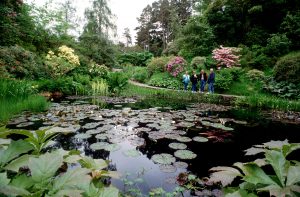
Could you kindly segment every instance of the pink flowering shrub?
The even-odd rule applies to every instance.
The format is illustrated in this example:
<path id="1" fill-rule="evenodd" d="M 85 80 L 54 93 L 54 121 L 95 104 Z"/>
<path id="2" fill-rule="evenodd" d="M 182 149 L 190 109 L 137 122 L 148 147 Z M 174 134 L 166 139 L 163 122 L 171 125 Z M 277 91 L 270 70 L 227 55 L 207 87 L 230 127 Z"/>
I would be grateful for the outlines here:
<path id="1" fill-rule="evenodd" d="M 218 66 L 220 70 L 221 65 L 222 66 L 226 66 L 228 68 L 230 68 L 234 66 L 238 66 L 240 65 L 239 60 L 240 62 L 240 57 L 239 53 L 241 50 L 240 48 L 228 47 L 226 47 L 220 46 L 220 48 L 214 49 L 212 53 L 213 55 L 213 59 L 214 59 L 218 62 Z"/>
<path id="2" fill-rule="evenodd" d="M 181 73 L 184 71 L 184 67 L 185 67 L 187 63 L 185 62 L 187 61 L 183 60 L 185 59 L 179 56 L 175 56 L 177 57 L 171 58 L 166 67 L 167 72 L 169 72 L 172 76 L 176 77 Z"/>

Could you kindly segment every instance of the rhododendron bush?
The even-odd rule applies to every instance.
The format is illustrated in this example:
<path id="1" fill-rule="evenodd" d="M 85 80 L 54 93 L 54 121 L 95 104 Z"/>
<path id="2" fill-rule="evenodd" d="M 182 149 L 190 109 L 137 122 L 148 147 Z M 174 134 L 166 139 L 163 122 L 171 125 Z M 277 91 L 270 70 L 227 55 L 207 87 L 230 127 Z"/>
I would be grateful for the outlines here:
<path id="1" fill-rule="evenodd" d="M 178 56 L 173 58 L 168 62 L 168 63 L 166 67 L 167 71 L 173 76 L 176 77 L 181 73 L 184 71 L 184 67 L 186 66 L 186 62 L 183 57 Z"/>
<path id="2" fill-rule="evenodd" d="M 54 77 L 55 76 L 61 76 L 67 73 L 72 70 L 76 67 L 80 65 L 79 57 L 78 56 L 74 54 L 74 50 L 64 45 L 60 47 L 59 47 L 57 56 L 53 51 L 50 50 L 47 55 L 46 58 L 46 65 L 48 65 L 53 72 Z"/>
<path id="3" fill-rule="evenodd" d="M 226 47 L 220 46 L 221 47 L 214 50 L 213 51 L 213 59 L 214 59 L 218 62 L 217 66 L 220 68 L 222 67 L 220 66 L 225 66 L 229 68 L 233 67 L 234 66 L 239 66 L 240 64 L 240 57 L 239 53 L 241 50 L 241 48 L 230 47 Z"/>

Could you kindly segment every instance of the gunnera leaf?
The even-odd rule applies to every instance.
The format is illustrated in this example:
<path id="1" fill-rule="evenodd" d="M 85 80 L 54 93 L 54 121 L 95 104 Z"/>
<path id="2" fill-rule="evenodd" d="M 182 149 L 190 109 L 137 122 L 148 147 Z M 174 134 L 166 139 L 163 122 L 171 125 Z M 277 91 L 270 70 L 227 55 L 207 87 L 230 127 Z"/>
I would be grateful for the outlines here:
<path id="1" fill-rule="evenodd" d="M 193 159 L 197 157 L 197 155 L 191 151 L 187 150 L 178 150 L 173 154 L 178 158 L 187 160 L 189 159 Z"/>
<path id="2" fill-rule="evenodd" d="M 169 154 L 163 153 L 161 154 L 156 154 L 151 157 L 151 161 L 152 160 L 156 163 L 160 164 L 169 165 L 175 162 L 176 158 Z"/>
<path id="3" fill-rule="evenodd" d="M 141 155 L 140 152 L 135 149 L 131 149 L 131 150 L 124 151 L 123 154 L 128 157 L 137 157 Z"/>
<path id="4" fill-rule="evenodd" d="M 182 143 L 170 143 L 169 146 L 170 148 L 178 150 L 176 149 L 186 149 L 187 147 L 188 146 Z"/>
<path id="5" fill-rule="evenodd" d="M 209 140 L 208 139 L 204 137 L 197 136 L 193 138 L 193 141 L 200 142 L 208 142 Z"/>

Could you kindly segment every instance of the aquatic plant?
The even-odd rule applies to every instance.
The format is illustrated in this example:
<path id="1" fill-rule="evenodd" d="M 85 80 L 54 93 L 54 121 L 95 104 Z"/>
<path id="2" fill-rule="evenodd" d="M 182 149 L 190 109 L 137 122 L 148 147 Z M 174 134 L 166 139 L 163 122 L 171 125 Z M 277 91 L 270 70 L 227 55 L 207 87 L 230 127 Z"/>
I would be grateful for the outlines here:
<path id="1" fill-rule="evenodd" d="M 235 163 L 233 167 L 219 166 L 211 169 L 212 173 L 210 177 L 210 181 L 215 183 L 220 182 L 225 188 L 227 195 L 225 196 L 257 196 L 261 193 L 268 192 L 270 196 L 298 196 L 300 189 L 299 185 L 300 183 L 300 163 L 297 161 L 291 161 L 287 160 L 287 156 L 294 151 L 300 148 L 300 143 L 290 143 L 287 140 L 283 141 L 273 141 L 260 145 L 256 145 L 245 151 L 247 155 L 256 155 L 260 153 L 264 153 L 264 157 L 255 160 L 251 162 L 243 163 Z M 227 188 L 237 177 L 243 178 L 239 186 Z M 264 170 L 263 166 L 267 166 L 271 168 L 275 174 L 269 175 Z"/>
<path id="2" fill-rule="evenodd" d="M 176 158 L 169 154 L 163 153 L 161 154 L 156 154 L 151 157 L 151 161 L 152 160 L 156 163 L 160 164 L 169 165 L 175 162 Z"/>
<path id="3" fill-rule="evenodd" d="M 178 150 L 174 153 L 175 157 L 186 160 L 191 159 L 193 159 L 197 157 L 197 155 L 191 151 L 187 150 Z"/>
<path id="4" fill-rule="evenodd" d="M 187 147 L 188 146 L 182 143 L 170 143 L 169 146 L 170 148 L 175 149 L 186 149 Z"/>

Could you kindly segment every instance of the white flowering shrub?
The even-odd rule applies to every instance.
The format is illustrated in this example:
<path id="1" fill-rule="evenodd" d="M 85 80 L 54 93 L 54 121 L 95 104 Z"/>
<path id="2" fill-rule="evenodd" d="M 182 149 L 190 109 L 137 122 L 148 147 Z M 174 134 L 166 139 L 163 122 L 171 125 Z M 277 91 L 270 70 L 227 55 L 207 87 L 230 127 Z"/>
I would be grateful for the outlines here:
<path id="1" fill-rule="evenodd" d="M 67 73 L 75 68 L 80 65 L 79 57 L 78 56 L 74 54 L 74 50 L 64 45 L 58 48 L 58 52 L 57 56 L 53 51 L 50 50 L 47 55 L 46 58 L 45 64 L 52 70 L 53 77 L 61 76 Z"/>
<path id="2" fill-rule="evenodd" d="M 108 67 L 107 67 L 104 65 L 100 65 L 94 62 L 91 62 L 89 65 L 89 72 L 90 76 L 94 77 L 105 78 L 107 77 L 107 74 L 109 70 Z"/>

